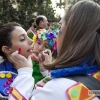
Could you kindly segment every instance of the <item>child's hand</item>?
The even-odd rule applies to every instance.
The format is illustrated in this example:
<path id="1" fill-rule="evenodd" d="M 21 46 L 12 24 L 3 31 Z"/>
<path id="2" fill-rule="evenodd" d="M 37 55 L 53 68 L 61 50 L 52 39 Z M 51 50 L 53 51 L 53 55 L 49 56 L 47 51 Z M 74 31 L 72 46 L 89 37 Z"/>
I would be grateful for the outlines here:
<path id="1" fill-rule="evenodd" d="M 42 52 L 42 56 L 40 57 L 43 57 L 39 60 L 42 61 L 43 59 L 43 64 L 46 64 L 44 65 L 49 64 L 52 62 L 52 54 L 50 50 L 46 50 Z"/>
<path id="2" fill-rule="evenodd" d="M 42 72 L 46 70 L 43 66 L 43 64 L 47 65 L 45 64 L 50 64 L 52 60 L 52 54 L 50 50 L 46 50 L 44 51 L 41 53 L 40 53 L 38 57 L 40 58 L 38 58 L 39 60 L 40 69 Z"/>
<path id="3" fill-rule="evenodd" d="M 27 59 L 23 56 L 17 53 L 19 52 L 17 51 L 13 53 L 12 52 L 11 57 L 12 63 L 15 65 L 13 66 L 17 68 L 16 69 L 22 68 L 25 67 L 31 67 L 32 69 L 32 65 L 31 56 L 27 57 L 29 58 Z"/>

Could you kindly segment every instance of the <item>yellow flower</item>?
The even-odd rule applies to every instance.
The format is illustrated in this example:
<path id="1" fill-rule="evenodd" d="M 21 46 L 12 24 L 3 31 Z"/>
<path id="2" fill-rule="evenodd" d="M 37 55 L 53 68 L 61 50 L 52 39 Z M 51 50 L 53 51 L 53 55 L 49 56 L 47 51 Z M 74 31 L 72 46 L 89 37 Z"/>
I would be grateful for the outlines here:
<path id="1" fill-rule="evenodd" d="M 33 38 L 33 46 L 36 42 L 36 35 L 34 35 Z"/>
<path id="2" fill-rule="evenodd" d="M 0 78 L 5 78 L 5 74 L 4 73 L 0 73 Z"/>
<path id="3" fill-rule="evenodd" d="M 7 73 L 6 76 L 6 78 L 11 78 L 12 76 L 12 74 L 11 73 Z"/>

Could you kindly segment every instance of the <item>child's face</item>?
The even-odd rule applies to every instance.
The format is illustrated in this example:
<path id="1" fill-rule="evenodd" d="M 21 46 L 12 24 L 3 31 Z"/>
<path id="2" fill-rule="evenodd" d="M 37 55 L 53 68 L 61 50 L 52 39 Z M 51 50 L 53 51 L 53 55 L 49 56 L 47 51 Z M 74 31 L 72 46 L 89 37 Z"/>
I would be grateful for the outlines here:
<path id="1" fill-rule="evenodd" d="M 47 40 L 43 41 L 45 40 L 39 39 L 38 39 L 34 45 L 34 50 L 33 48 L 34 52 L 38 53 L 37 54 L 42 52 L 43 51 L 47 49 L 50 49 L 50 45 L 49 45 Z"/>
<path id="2" fill-rule="evenodd" d="M 12 32 L 12 38 L 11 42 L 12 40 L 12 45 L 10 49 L 11 49 L 11 52 L 13 52 L 19 49 L 20 47 L 21 49 L 21 55 L 25 56 L 27 58 L 32 52 L 32 45 L 33 41 L 28 37 L 26 32 L 22 27 L 16 26 L 14 30 Z"/>

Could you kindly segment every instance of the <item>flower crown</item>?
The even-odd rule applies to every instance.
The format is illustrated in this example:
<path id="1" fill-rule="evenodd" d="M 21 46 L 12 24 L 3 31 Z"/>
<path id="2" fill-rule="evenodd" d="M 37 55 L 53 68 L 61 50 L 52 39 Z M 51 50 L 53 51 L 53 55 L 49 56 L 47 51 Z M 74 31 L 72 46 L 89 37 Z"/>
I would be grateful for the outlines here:
<path id="1" fill-rule="evenodd" d="M 33 46 L 35 44 L 38 39 L 47 40 L 49 45 L 50 45 L 51 48 L 50 49 L 54 51 L 57 49 L 56 35 L 56 30 L 50 30 L 52 29 L 47 30 L 43 29 L 39 29 L 35 35 L 34 33 L 33 40 Z"/>

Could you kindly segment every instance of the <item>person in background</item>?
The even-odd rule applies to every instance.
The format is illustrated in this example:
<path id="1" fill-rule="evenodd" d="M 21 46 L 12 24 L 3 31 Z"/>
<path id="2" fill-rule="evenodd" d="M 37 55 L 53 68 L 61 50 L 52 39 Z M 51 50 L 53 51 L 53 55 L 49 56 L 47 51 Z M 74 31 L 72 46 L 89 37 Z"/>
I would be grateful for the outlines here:
<path id="1" fill-rule="evenodd" d="M 41 29 L 45 29 L 48 25 L 48 21 L 46 17 L 47 16 L 41 15 L 40 15 L 36 17 L 36 20 L 37 30 Z"/>
<path id="2" fill-rule="evenodd" d="M 100 88 L 100 84 L 99 85 L 96 83 L 100 83 L 100 9 L 100 5 L 90 0 L 81 0 L 68 9 L 63 17 L 60 22 L 61 23 L 61 27 L 59 33 L 57 37 L 57 46 L 58 54 L 56 60 L 54 60 L 51 64 L 49 60 L 48 63 L 49 61 L 48 65 L 44 60 L 51 59 L 51 53 L 46 54 L 44 51 L 43 54 L 42 54 L 44 58 L 43 64 L 45 69 L 50 70 L 50 77 L 43 79 L 40 83 L 36 85 L 35 90 L 31 91 L 33 90 L 29 89 L 35 86 L 31 85 L 27 87 L 27 81 L 31 80 L 30 81 L 30 83 L 34 83 L 34 80 L 30 72 L 26 70 L 27 68 L 31 70 L 32 70 L 32 66 L 29 65 L 30 61 L 28 60 L 24 57 L 20 55 L 19 55 L 17 51 L 12 54 L 11 57 L 13 62 L 18 70 L 18 75 L 12 84 L 11 88 L 13 88 L 10 95 L 9 96 L 9 100 L 17 100 L 15 99 L 16 93 L 15 95 L 14 90 L 17 90 L 17 93 L 24 97 L 28 100 L 57 100 L 99 100 L 100 96 L 96 94 L 93 93 L 92 90 L 95 90 L 97 86 Z M 81 79 L 82 76 L 84 82 L 78 81 L 71 77 L 74 77 L 81 76 L 76 79 Z M 89 86 L 92 86 L 95 82 L 96 86 L 94 89 L 89 88 Z M 27 96 L 28 93 L 32 93 L 32 96 L 30 97 Z M 91 82 L 90 82 L 89 79 L 95 80 Z M 84 83 L 89 82 L 88 86 Z M 23 88 L 27 88 L 25 92 Z M 18 84 L 18 81 L 22 81 L 20 82 Z M 23 62 L 25 63 L 23 65 L 22 61 Z"/>
<path id="3" fill-rule="evenodd" d="M 29 36 L 32 40 L 34 34 L 36 33 L 36 29 L 35 18 L 33 18 L 29 20 L 29 25 L 31 26 L 27 31 L 28 38 Z"/>
<path id="4" fill-rule="evenodd" d="M 48 27 L 52 27 L 53 23 L 53 22 L 50 18 L 48 21 Z"/>

